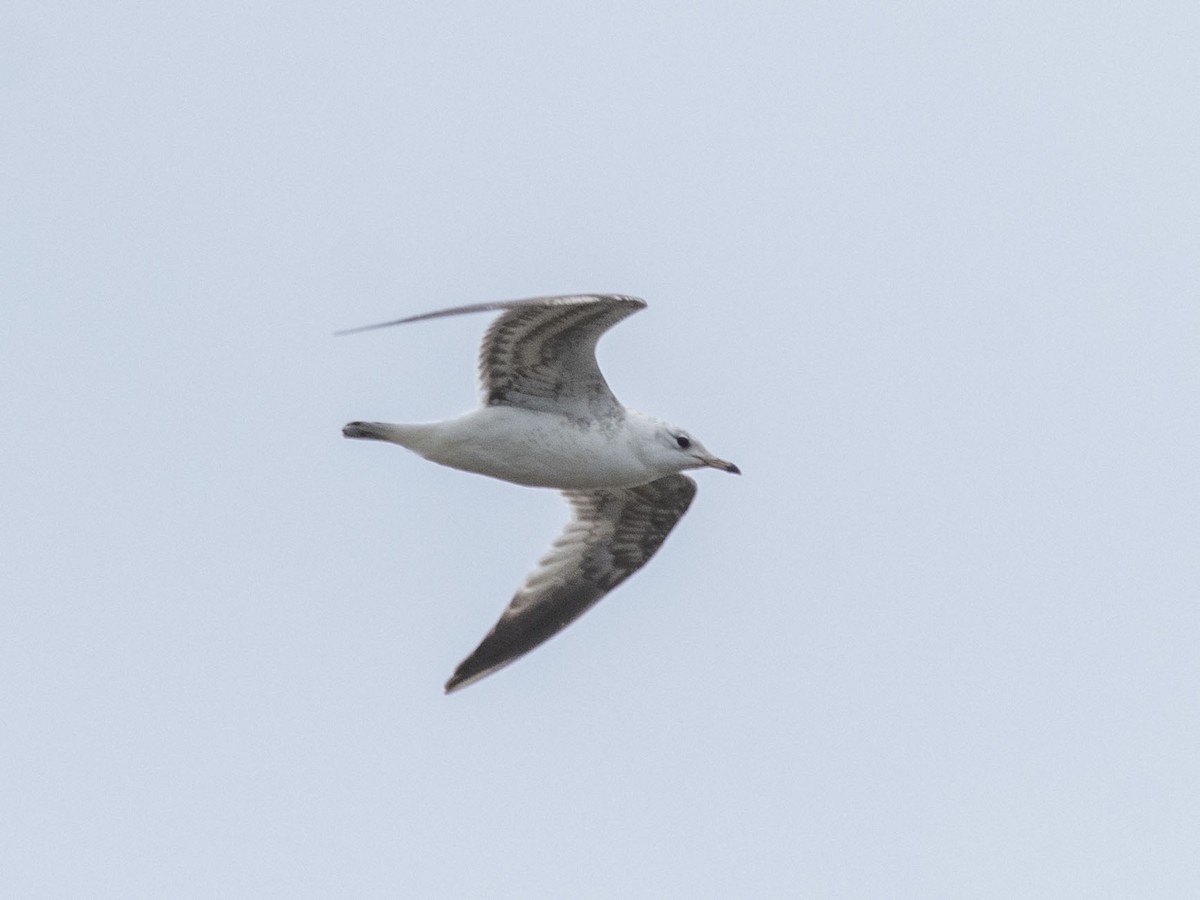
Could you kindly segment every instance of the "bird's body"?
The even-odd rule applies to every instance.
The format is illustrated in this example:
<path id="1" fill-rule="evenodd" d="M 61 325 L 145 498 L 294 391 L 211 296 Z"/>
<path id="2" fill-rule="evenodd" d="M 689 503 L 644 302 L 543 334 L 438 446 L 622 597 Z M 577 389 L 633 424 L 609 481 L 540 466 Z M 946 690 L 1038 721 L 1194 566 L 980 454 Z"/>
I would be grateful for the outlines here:
<path id="1" fill-rule="evenodd" d="M 632 487 L 672 473 L 677 469 L 657 464 L 640 450 L 664 424 L 629 409 L 622 419 L 581 420 L 505 405 L 483 407 L 447 421 L 422 424 L 353 423 L 347 427 L 347 437 L 386 440 L 406 447 L 433 462 L 526 486 L 567 490 Z"/>
<path id="2" fill-rule="evenodd" d="M 342 429 L 345 437 L 395 442 L 436 463 L 523 485 L 563 490 L 575 516 L 477 649 L 462 662 L 446 686 L 448 692 L 482 678 L 553 636 L 646 562 L 655 553 L 689 505 L 696 490 L 695 482 L 680 471 L 707 466 L 738 474 L 737 466 L 713 456 L 685 431 L 623 407 L 611 393 L 594 359 L 595 344 L 606 329 L 646 305 L 641 299 L 619 295 L 571 295 L 457 307 L 387 323 L 373 328 L 468 312 L 503 311 L 485 334 L 478 365 L 486 402 L 483 407 L 448 421 L 419 424 L 351 422 Z"/>

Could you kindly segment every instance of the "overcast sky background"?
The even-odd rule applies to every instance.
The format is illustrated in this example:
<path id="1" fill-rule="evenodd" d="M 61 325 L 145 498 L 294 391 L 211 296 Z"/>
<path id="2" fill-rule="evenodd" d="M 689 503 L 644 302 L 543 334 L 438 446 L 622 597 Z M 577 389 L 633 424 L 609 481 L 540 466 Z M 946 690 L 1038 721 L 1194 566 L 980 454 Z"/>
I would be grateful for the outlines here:
<path id="1" fill-rule="evenodd" d="M 0 893 L 7 897 L 1194 897 L 1200 895 L 1200 149 L 1200 12 L 1194 4 L 878 4 L 315 3 L 116 4 L 15 0 L 0 15 L 0 403 L 0 590 Z M 449 698 L 440 685 L 483 635 L 568 516 L 560 497 L 434 466 L 396 447 L 343 441 L 344 421 L 444 419 L 475 404 L 474 360 L 486 315 L 339 338 L 333 330 L 462 303 L 580 290 L 637 293 L 651 304 L 602 340 L 599 359 L 623 402 L 687 427 L 746 474 L 700 473 L 697 501 L 652 563 L 571 628 L 517 664 Z"/>

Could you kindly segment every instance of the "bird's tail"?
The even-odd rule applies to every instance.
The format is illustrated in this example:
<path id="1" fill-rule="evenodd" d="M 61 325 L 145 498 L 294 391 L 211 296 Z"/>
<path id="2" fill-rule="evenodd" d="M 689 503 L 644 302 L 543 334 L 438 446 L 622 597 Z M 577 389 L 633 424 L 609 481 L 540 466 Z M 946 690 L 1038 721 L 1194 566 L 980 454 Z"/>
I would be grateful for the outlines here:
<path id="1" fill-rule="evenodd" d="M 347 438 L 385 441 L 398 444 L 424 456 L 430 448 L 434 438 L 433 427 L 427 424 L 396 424 L 354 421 L 345 425 L 342 430 L 343 436 Z"/>

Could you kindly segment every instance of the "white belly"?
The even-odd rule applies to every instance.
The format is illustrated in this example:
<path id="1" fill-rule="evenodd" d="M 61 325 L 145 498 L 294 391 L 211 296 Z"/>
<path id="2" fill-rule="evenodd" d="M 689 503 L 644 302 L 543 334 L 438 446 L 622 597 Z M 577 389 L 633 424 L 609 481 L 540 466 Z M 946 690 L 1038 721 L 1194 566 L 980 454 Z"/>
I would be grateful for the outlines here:
<path id="1" fill-rule="evenodd" d="M 626 487 L 644 483 L 660 476 L 635 450 L 635 441 L 625 422 L 581 423 L 562 417 L 502 405 L 479 409 L 456 419 L 437 424 L 431 445 L 422 449 L 422 455 L 433 462 L 523 485 L 567 489 Z"/>

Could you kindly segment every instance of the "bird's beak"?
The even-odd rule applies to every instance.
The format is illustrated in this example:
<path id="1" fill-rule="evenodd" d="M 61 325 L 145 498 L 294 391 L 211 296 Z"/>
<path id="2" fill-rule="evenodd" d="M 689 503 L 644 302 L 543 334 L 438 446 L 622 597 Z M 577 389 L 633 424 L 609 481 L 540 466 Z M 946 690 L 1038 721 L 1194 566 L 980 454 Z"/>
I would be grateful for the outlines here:
<path id="1" fill-rule="evenodd" d="M 741 474 L 740 470 L 734 463 L 712 456 L 699 457 L 704 466 L 716 468 L 732 474 Z"/>

